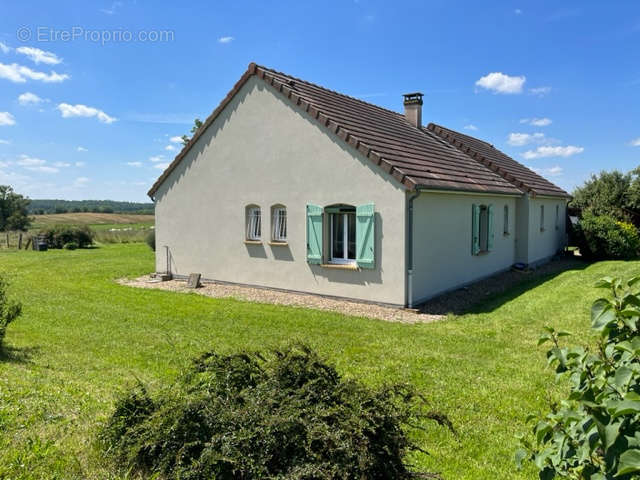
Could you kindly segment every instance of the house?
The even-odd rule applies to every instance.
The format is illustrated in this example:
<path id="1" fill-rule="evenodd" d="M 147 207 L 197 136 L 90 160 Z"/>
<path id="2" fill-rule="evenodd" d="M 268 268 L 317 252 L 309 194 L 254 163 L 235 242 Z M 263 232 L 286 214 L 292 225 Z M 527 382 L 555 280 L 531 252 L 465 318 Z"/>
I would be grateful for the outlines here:
<path id="1" fill-rule="evenodd" d="M 202 274 L 203 279 L 332 296 L 410 307 L 441 293 L 510 268 L 515 263 L 534 265 L 549 259 L 564 246 L 567 193 L 485 142 L 432 123 L 422 126 L 422 93 L 405 94 L 403 115 L 252 63 L 229 93 L 148 192 L 156 207 L 156 270 L 182 278 L 195 271 Z"/>

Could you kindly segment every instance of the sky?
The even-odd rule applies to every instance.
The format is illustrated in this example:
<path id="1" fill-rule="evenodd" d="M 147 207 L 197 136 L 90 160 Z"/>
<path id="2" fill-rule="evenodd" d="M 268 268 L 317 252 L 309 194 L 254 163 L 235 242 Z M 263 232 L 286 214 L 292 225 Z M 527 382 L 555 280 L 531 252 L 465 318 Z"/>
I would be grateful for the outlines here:
<path id="1" fill-rule="evenodd" d="M 97 199 L 149 201 L 145 193 L 181 148 L 179 137 L 189 131 L 195 117 L 204 119 L 213 111 L 252 61 L 393 110 L 402 111 L 402 93 L 424 92 L 423 123 L 433 122 L 484 139 L 570 192 L 599 170 L 630 170 L 640 166 L 640 4 L 637 0 L 599 1 L 529 1 L 455 2 L 450 0 L 403 2 L 357 0 L 276 2 L 216 1 L 167 2 L 144 0 L 99 1 L 2 1 L 0 20 L 0 182 L 32 198 Z"/>

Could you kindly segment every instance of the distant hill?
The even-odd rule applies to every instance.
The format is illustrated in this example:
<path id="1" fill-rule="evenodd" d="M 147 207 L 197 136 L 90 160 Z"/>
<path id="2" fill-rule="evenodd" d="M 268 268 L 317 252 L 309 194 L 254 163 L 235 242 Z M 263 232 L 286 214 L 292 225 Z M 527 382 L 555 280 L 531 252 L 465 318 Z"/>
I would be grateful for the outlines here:
<path id="1" fill-rule="evenodd" d="M 109 200 L 82 200 L 78 201 L 74 200 L 38 199 L 32 199 L 28 208 L 30 214 L 75 213 L 82 212 L 105 213 L 149 214 L 154 214 L 154 203 L 144 203 L 113 201 Z"/>

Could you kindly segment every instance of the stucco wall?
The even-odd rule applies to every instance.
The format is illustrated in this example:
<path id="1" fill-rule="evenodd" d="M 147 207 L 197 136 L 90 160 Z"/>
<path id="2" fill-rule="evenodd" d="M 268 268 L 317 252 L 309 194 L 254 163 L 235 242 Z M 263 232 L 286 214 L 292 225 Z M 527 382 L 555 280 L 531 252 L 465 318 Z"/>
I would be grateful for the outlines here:
<path id="1" fill-rule="evenodd" d="M 536 197 L 529 200 L 529 209 L 528 264 L 534 264 L 553 256 L 557 251 L 565 246 L 566 242 L 566 200 L 559 198 L 548 198 Z M 540 228 L 540 205 L 544 205 L 545 212 L 544 217 L 544 230 Z M 559 214 L 558 223 L 556 229 L 556 206 L 559 206 Z"/>
<path id="2" fill-rule="evenodd" d="M 515 198 L 504 196 L 487 196 L 441 193 L 422 193 L 414 202 L 414 258 L 413 297 L 415 301 L 430 298 L 440 293 L 508 268 L 514 263 L 515 253 L 515 231 L 516 219 Z M 491 252 L 472 255 L 472 207 L 474 203 L 480 205 L 494 205 L 494 246 Z M 510 235 L 503 235 L 503 210 L 505 203 L 509 208 Z"/>
<path id="3" fill-rule="evenodd" d="M 210 279 L 333 295 L 403 305 L 405 296 L 404 190 L 401 186 L 337 137 L 331 136 L 307 116 L 287 103 L 260 80 L 251 78 L 156 192 L 156 269 L 163 272 L 166 267 L 165 244 L 170 248 L 172 273 L 182 275 L 197 272 Z M 350 271 L 324 268 L 306 263 L 306 203 L 324 206 L 337 203 L 359 205 L 375 202 L 376 220 L 376 268 L 372 270 Z M 270 209 L 275 203 L 287 206 L 289 246 L 269 246 L 271 228 Z M 262 245 L 245 245 L 245 206 L 256 203 L 262 210 Z"/>

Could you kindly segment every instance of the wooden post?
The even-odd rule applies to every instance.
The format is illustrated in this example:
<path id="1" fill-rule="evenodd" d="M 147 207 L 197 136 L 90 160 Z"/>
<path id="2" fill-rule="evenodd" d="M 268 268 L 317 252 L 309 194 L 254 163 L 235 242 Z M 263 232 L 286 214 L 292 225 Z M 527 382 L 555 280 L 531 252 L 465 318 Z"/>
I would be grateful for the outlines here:
<path id="1" fill-rule="evenodd" d="M 28 250 L 30 245 L 32 241 L 32 237 L 29 237 L 27 240 L 26 244 L 25 245 L 25 250 Z"/>
<path id="2" fill-rule="evenodd" d="M 23 239 L 22 232 L 19 233 L 18 242 L 18 250 L 20 250 L 22 246 L 22 241 Z"/>
<path id="3" fill-rule="evenodd" d="M 6 236 L 6 243 L 8 249 L 10 245 L 9 242 L 9 234 L 7 231 Z"/>

